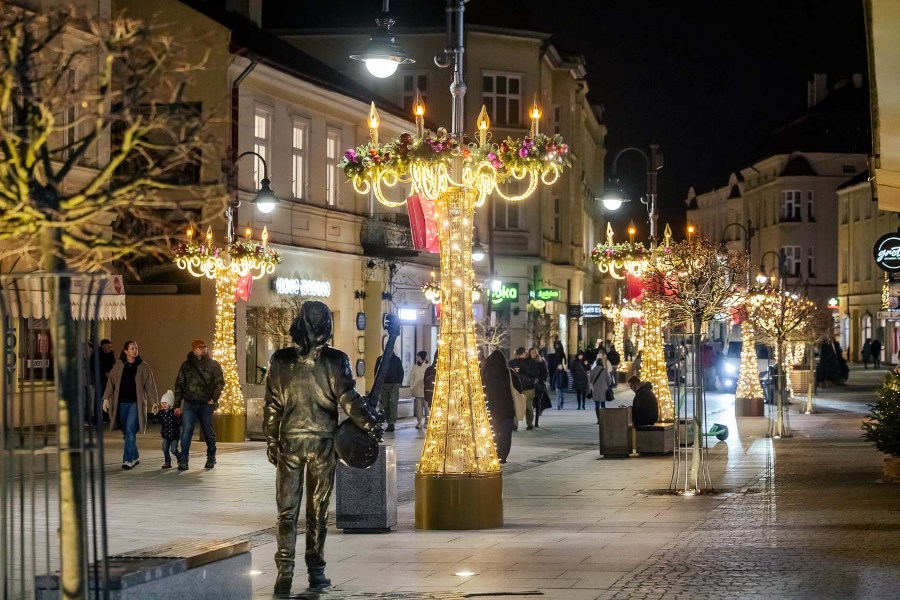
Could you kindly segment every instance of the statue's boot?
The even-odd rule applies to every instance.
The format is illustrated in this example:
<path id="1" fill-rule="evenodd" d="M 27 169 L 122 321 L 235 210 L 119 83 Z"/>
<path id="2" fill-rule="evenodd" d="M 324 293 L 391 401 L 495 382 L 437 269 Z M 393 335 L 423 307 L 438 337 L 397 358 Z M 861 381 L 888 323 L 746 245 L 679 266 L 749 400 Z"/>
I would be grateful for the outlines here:
<path id="1" fill-rule="evenodd" d="M 289 598 L 291 593 L 292 581 L 292 572 L 279 571 L 276 580 L 274 590 L 274 598 Z"/>
<path id="2" fill-rule="evenodd" d="M 308 574 L 309 588 L 312 590 L 318 590 L 326 588 L 331 585 L 331 580 L 326 577 L 324 573 L 324 569 L 309 569 Z"/>

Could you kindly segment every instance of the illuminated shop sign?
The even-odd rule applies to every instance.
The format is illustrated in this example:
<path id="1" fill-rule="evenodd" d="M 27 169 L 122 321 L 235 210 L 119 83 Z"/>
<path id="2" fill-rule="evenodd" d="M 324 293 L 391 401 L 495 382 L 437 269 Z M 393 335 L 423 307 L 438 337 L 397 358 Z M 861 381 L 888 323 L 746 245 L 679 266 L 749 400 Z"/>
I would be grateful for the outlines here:
<path id="1" fill-rule="evenodd" d="M 493 304 L 497 304 L 505 302 L 516 303 L 518 302 L 519 294 L 518 283 L 513 283 L 509 284 L 502 284 L 499 290 L 491 292 L 491 300 Z"/>
<path id="2" fill-rule="evenodd" d="M 530 293 L 530 298 L 545 301 L 556 300 L 560 295 L 560 290 L 545 288 L 543 289 L 532 290 Z"/>
<path id="3" fill-rule="evenodd" d="M 892 233 L 883 236 L 877 240 L 873 248 L 873 254 L 877 265 L 883 270 L 891 273 L 900 272 L 900 236 L 896 233 Z"/>
<path id="4" fill-rule="evenodd" d="M 602 316 L 602 304 L 582 304 L 582 316 L 586 318 L 594 318 Z"/>
<path id="5" fill-rule="evenodd" d="M 279 277 L 272 280 L 272 289 L 277 293 L 281 295 L 296 295 L 308 297 L 321 297 L 325 298 L 330 297 L 331 291 L 331 287 L 330 282 L 326 281 Z"/>

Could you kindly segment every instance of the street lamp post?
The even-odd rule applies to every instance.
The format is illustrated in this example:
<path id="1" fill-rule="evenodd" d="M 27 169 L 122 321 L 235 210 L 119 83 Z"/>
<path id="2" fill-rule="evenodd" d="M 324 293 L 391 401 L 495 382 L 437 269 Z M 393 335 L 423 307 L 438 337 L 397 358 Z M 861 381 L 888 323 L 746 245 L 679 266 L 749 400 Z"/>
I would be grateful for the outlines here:
<path id="1" fill-rule="evenodd" d="M 663 166 L 663 156 L 657 144 L 651 144 L 649 155 L 639 148 L 635 147 L 627 147 L 619 151 L 613 159 L 611 183 L 601 198 L 606 209 L 613 211 L 617 210 L 623 203 L 628 201 L 623 191 L 619 185 L 619 179 L 617 175 L 617 167 L 619 159 L 624 153 L 631 151 L 636 152 L 643 157 L 646 165 L 646 194 L 640 201 L 647 206 L 650 225 L 651 248 L 655 248 L 657 237 L 658 210 L 657 179 L 658 172 Z"/>
<path id="2" fill-rule="evenodd" d="M 751 250 L 751 239 L 756 232 L 749 218 L 747 221 L 746 227 L 740 223 L 736 222 L 729 223 L 723 228 L 721 241 L 722 245 L 726 245 L 726 239 L 725 232 L 731 227 L 737 227 L 743 232 L 744 250 L 747 256 L 747 262 L 746 285 L 749 290 L 751 276 L 750 272 Z"/>

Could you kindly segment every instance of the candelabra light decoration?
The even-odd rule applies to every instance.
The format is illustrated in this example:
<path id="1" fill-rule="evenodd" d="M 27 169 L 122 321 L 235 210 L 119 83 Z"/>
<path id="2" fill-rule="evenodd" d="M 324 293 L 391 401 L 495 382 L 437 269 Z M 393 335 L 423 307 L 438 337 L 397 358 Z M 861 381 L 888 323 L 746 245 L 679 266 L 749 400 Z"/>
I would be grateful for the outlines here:
<path id="1" fill-rule="evenodd" d="M 491 142 L 489 117 L 484 107 L 475 123 L 476 141 L 469 142 L 464 138 L 463 19 L 465 0 L 447 0 L 448 47 L 435 60 L 436 64 L 452 68 L 452 132 L 440 127 L 435 133 L 424 128 L 425 105 L 419 94 L 414 102 L 415 134 L 405 133 L 385 143 L 379 142 L 377 110 L 373 107 L 369 116 L 370 142 L 345 152 L 340 165 L 357 193 L 373 195 L 383 206 L 400 206 L 407 200 L 390 198 L 390 191 L 401 184 L 424 202 L 434 202 L 440 238 L 440 294 L 441 314 L 435 384 L 431 417 L 415 479 L 416 527 L 424 529 L 477 529 L 503 526 L 502 477 L 486 407 L 478 362 L 472 303 L 474 280 L 471 255 L 475 210 L 492 194 L 509 201 L 520 201 L 532 195 L 540 184 L 553 184 L 569 164 L 569 149 L 560 136 L 539 134 L 537 123 L 541 111 L 532 111 L 532 132 L 522 140 L 506 139 L 498 144 Z M 505 187 L 507 182 L 519 182 L 516 186 Z"/>
<path id="2" fill-rule="evenodd" d="M 187 238 L 175 247 L 173 259 L 176 265 L 195 277 L 213 279 L 216 284 L 216 313 L 213 349 L 213 356 L 222 366 L 226 386 L 220 398 L 217 415 L 243 417 L 245 409 L 238 375 L 234 341 L 235 313 L 235 301 L 240 280 L 257 279 L 272 273 L 281 259 L 278 253 L 268 245 L 268 232 L 264 227 L 260 242 L 253 241 L 248 233 L 246 239 L 233 241 L 221 247 L 215 244 L 210 227 L 203 239 L 195 240 L 193 227 L 187 229 Z M 243 438 L 243 428 L 241 434 L 233 436 Z M 223 438 L 233 437 L 226 434 Z"/>

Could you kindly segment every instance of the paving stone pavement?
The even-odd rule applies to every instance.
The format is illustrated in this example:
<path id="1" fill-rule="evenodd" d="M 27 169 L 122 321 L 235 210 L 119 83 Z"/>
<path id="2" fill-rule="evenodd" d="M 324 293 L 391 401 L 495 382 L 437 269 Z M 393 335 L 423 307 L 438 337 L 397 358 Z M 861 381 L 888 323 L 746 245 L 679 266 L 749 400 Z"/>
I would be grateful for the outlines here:
<path id="1" fill-rule="evenodd" d="M 665 493 L 672 477 L 672 456 L 607 459 L 598 457 L 594 411 L 547 410 L 540 430 L 516 432 L 509 464 L 504 466 L 504 528 L 479 531 L 421 531 L 414 529 L 413 474 L 425 435 L 405 422 L 387 440 L 398 452 L 398 526 L 387 534 L 348 534 L 331 527 L 326 545 L 327 573 L 336 587 L 318 595 L 303 591 L 305 574 L 298 570 L 294 598 L 357 599 L 557 598 L 567 600 L 638 598 L 900 598 L 900 486 L 875 483 L 881 473 L 880 456 L 860 436 L 859 425 L 880 375 L 854 370 L 849 387 L 819 391 L 817 415 L 798 415 L 792 404 L 793 438 L 766 439 L 766 418 L 733 418 L 733 396 L 710 394 L 709 421 L 727 424 L 731 436 L 723 442 L 710 439 L 709 468 L 718 493 L 687 497 Z M 121 439 L 106 441 L 109 542 L 111 554 L 183 538 L 252 540 L 254 598 L 268 598 L 274 582 L 274 471 L 266 461 L 264 443 L 222 444 L 219 464 L 210 472 L 198 467 L 186 472 L 162 471 L 157 433 L 140 437 L 141 466 L 131 472 L 118 469 Z M 619 392 L 617 402 L 630 404 L 630 392 Z M 202 455 L 202 443 L 192 447 Z"/>

